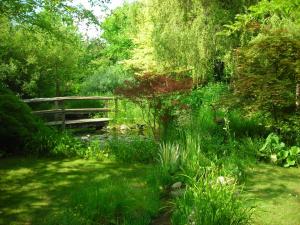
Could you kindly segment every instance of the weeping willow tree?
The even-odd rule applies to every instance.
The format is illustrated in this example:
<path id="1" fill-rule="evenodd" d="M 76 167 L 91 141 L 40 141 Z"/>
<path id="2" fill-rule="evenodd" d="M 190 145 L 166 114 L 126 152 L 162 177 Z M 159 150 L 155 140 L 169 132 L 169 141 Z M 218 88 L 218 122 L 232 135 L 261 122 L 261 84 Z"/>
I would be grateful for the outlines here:
<path id="1" fill-rule="evenodd" d="M 224 75 L 223 59 L 227 53 L 227 49 L 232 45 L 233 39 L 229 38 L 226 40 L 216 34 L 223 30 L 223 26 L 233 20 L 236 14 L 241 12 L 244 7 L 256 1 L 243 1 L 239 0 L 231 1 L 224 1 L 214 0 L 210 1 L 190 0 L 142 0 L 138 21 L 139 32 L 133 38 L 136 47 L 133 51 L 133 57 L 125 63 L 134 67 L 142 71 L 148 71 L 168 73 L 173 72 L 184 71 L 192 76 L 196 83 L 205 80 L 210 79 L 214 76 L 219 79 Z"/>

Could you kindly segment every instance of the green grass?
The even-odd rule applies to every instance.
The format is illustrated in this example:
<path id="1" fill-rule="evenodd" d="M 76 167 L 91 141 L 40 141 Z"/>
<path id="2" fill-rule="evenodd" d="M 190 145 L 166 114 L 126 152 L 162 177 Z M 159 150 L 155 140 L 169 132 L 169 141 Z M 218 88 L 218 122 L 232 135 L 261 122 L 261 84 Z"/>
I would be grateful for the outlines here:
<path id="1" fill-rule="evenodd" d="M 248 178 L 246 184 L 246 194 L 253 199 L 257 207 L 254 214 L 255 225 L 300 225 L 300 168 L 286 168 L 265 164 L 259 164 L 248 170 Z"/>
<path id="2" fill-rule="evenodd" d="M 117 219 L 122 220 L 121 216 L 129 217 L 133 220 L 139 218 L 146 221 L 133 222 L 130 224 L 146 224 L 150 217 L 154 215 L 159 207 L 159 195 L 157 191 L 154 187 L 149 187 L 146 179 L 151 167 L 138 164 L 124 165 L 107 160 L 102 162 L 92 160 L 72 159 L 59 160 L 41 159 L 10 158 L 10 159 L 0 159 L 0 224 L 6 225 L 27 224 L 89 224 L 94 223 L 96 219 L 101 224 L 107 223 Z M 110 207 L 111 211 L 115 210 L 118 215 L 108 212 L 106 216 L 105 208 Z M 101 223 L 101 217 L 107 217 Z M 120 196 L 117 199 L 113 196 Z M 89 206 L 89 210 L 84 210 Z"/>

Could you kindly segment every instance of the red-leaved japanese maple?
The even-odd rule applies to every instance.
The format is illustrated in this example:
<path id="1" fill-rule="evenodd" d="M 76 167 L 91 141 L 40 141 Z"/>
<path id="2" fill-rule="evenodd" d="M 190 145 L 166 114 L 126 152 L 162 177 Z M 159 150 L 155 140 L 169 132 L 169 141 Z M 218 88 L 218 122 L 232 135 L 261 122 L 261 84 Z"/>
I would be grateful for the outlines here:
<path id="1" fill-rule="evenodd" d="M 142 76 L 136 76 L 134 81 L 126 81 L 123 87 L 120 87 L 115 90 L 115 94 L 123 96 L 140 105 L 143 110 L 144 114 L 146 114 L 145 119 L 148 124 L 152 129 L 153 132 L 156 137 L 159 136 L 160 129 L 157 129 L 157 124 L 160 128 L 160 125 L 165 125 L 173 119 L 172 114 L 172 110 L 177 109 L 185 110 L 188 109 L 188 106 L 183 104 L 178 100 L 172 99 L 175 95 L 177 96 L 191 90 L 193 86 L 192 78 L 188 77 L 184 77 L 156 74 L 150 73 L 146 73 Z"/>

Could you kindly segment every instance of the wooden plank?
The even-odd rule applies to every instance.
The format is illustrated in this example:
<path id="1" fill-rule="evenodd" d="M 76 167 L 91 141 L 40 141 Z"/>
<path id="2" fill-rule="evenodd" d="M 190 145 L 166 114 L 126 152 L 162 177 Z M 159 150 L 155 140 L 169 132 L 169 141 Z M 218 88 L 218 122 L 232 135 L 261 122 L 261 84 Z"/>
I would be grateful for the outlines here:
<path id="1" fill-rule="evenodd" d="M 34 114 L 63 114 L 61 113 L 70 114 L 84 114 L 88 113 L 105 112 L 109 112 L 113 110 L 110 108 L 83 108 L 81 109 L 59 109 L 45 110 L 33 111 Z"/>
<path id="2" fill-rule="evenodd" d="M 112 100 L 116 99 L 113 97 L 95 96 L 65 96 L 67 97 L 62 97 L 44 98 L 39 98 L 27 99 L 23 99 L 23 101 L 27 103 L 44 102 L 65 101 L 63 100 Z"/>
<path id="3" fill-rule="evenodd" d="M 99 124 L 111 121 L 111 119 L 109 118 L 96 118 L 92 119 L 87 119 L 71 120 L 67 120 L 65 121 L 65 125 L 75 125 L 79 124 L 77 125 L 84 124 Z M 64 122 L 62 121 L 51 121 L 53 122 L 49 122 L 46 124 L 52 126 L 59 125 L 60 125 Z"/>

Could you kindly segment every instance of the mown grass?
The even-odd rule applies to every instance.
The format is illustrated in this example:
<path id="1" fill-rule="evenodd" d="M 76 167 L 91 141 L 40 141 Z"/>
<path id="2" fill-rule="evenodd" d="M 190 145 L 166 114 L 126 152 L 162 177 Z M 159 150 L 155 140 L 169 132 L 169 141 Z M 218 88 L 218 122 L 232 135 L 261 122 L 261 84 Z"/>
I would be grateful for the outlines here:
<path id="1" fill-rule="evenodd" d="M 245 194 L 252 199 L 256 206 L 256 209 L 254 215 L 254 225 L 300 225 L 300 168 L 284 168 L 267 164 L 259 163 L 248 170 L 248 178 L 246 182 Z"/>
<path id="2" fill-rule="evenodd" d="M 148 223 L 151 216 L 155 214 L 159 207 L 159 195 L 157 191 L 154 187 L 149 187 L 147 180 L 148 173 L 151 169 L 151 166 L 136 164 L 126 165 L 107 160 L 101 162 L 93 160 L 71 159 L 58 160 L 42 159 L 9 158 L 11 159 L 0 159 L 0 224 L 7 225 L 30 224 L 104 224 L 112 222 L 124 224 L 124 218 L 134 221 L 137 218 L 145 221 L 137 224 Z M 104 212 L 107 207 L 108 211 Z"/>

